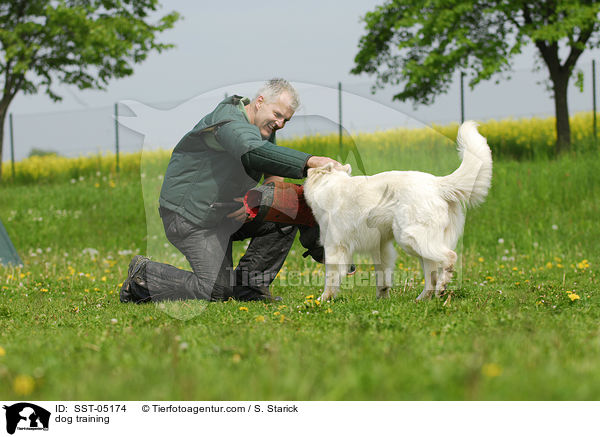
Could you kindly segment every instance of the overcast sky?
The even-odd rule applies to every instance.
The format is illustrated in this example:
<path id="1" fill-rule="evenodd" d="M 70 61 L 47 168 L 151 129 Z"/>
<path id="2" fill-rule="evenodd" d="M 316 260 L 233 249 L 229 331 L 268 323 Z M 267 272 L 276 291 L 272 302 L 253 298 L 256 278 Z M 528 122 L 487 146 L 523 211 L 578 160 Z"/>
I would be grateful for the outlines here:
<path id="1" fill-rule="evenodd" d="M 31 96 L 17 95 L 9 110 L 14 114 L 16 153 L 19 160 L 33 147 L 57 150 L 72 155 L 102 149 L 110 150 L 113 145 L 114 127 L 110 119 L 114 103 L 123 100 L 135 101 L 166 109 L 215 90 L 220 92 L 236 93 L 247 84 L 275 77 L 284 77 L 293 82 L 319 86 L 331 91 L 341 82 L 345 91 L 373 100 L 383 109 L 381 113 L 372 107 L 363 111 L 364 101 L 356 100 L 349 108 L 349 98 L 344 101 L 344 127 L 351 131 L 379 129 L 407 125 L 406 117 L 425 123 L 460 121 L 458 85 L 454 86 L 448 95 L 442 96 L 430 107 L 413 108 L 411 104 L 391 104 L 392 89 L 370 95 L 369 89 L 375 79 L 368 76 L 350 76 L 359 40 L 365 33 L 361 17 L 383 1 L 368 0 L 283 2 L 270 0 L 258 2 L 238 1 L 202 2 L 163 0 L 163 12 L 178 10 L 184 18 L 171 30 L 162 34 L 161 41 L 176 43 L 176 48 L 151 56 L 136 68 L 133 76 L 111 82 L 107 91 L 81 91 L 74 87 L 57 86 L 56 91 L 65 98 L 62 103 L 54 103 L 43 94 Z M 484 119 L 553 114 L 553 104 L 544 87 L 535 83 L 545 76 L 531 74 L 533 64 L 531 51 L 517 59 L 513 80 L 497 86 L 492 83 L 484 84 L 466 94 L 466 118 Z M 335 106 L 335 92 L 319 92 L 317 87 L 304 110 L 304 115 L 317 114 L 328 116 L 332 111 L 321 109 L 315 95 L 321 94 L 328 99 L 322 106 Z M 570 101 L 572 112 L 592 108 L 589 86 L 586 95 L 571 92 Z M 9 159 L 8 134 L 5 139 L 3 159 Z M 591 59 L 590 52 L 581 61 L 582 68 L 587 69 Z M 395 124 L 395 115 L 388 110 L 390 106 L 400 113 Z M 199 119 L 203 114 L 194 112 L 188 119 Z"/>

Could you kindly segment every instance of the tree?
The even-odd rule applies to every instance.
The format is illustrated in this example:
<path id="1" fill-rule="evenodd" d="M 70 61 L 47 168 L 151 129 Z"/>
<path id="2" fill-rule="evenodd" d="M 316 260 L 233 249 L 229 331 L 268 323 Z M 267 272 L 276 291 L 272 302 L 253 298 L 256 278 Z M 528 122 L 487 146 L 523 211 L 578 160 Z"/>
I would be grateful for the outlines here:
<path id="1" fill-rule="evenodd" d="M 525 45 L 533 43 L 548 70 L 555 106 L 557 141 L 557 152 L 570 149 L 571 140 L 567 94 L 567 87 L 577 61 L 586 48 L 598 47 L 600 43 L 598 36 L 600 3 L 592 0 L 542 0 L 533 2 L 524 0 L 391 0 L 364 16 L 367 33 L 360 40 L 352 74 L 368 73 L 377 75 L 376 87 L 404 84 L 404 89 L 393 97 L 398 100 L 426 104 L 432 103 L 436 95 L 447 92 L 456 69 L 469 75 L 471 89 L 479 82 L 511 70 L 511 58 L 520 53 Z"/>
<path id="2" fill-rule="evenodd" d="M 157 41 L 157 34 L 173 27 L 180 15 L 175 11 L 160 17 L 153 25 L 150 21 L 150 14 L 157 11 L 159 5 L 158 0 L 0 0 L 0 81 L 2 88 L 0 99 L 0 158 L 2 154 L 5 119 L 9 106 L 17 93 L 21 91 L 29 95 L 44 90 L 55 102 L 62 99 L 52 89 L 54 82 L 75 85 L 80 89 L 105 89 L 110 79 L 126 77 L 133 73 L 133 64 L 143 61 L 150 52 L 171 48 L 172 44 L 164 44 Z"/>

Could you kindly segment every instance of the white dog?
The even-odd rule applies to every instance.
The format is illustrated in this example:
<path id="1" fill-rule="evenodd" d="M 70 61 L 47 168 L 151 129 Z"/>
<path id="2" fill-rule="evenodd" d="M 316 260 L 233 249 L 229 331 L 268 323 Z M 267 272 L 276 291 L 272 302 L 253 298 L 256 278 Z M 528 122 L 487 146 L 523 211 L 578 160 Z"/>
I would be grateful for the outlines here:
<path id="1" fill-rule="evenodd" d="M 377 272 L 377 298 L 388 297 L 396 256 L 394 240 L 409 254 L 420 258 L 425 280 L 425 287 L 417 300 L 431 297 L 434 292 L 439 298 L 451 279 L 457 256 L 454 250 L 464 227 L 464 208 L 478 205 L 484 201 L 491 183 L 492 171 L 491 152 L 484 137 L 478 134 L 476 122 L 466 121 L 459 128 L 457 142 L 462 164 L 452 174 L 442 177 L 415 171 L 392 171 L 369 176 L 350 177 L 351 169 L 349 165 L 333 167 L 332 163 L 320 168 L 309 169 L 304 187 L 304 195 L 321 229 L 321 242 L 325 249 L 326 276 L 325 289 L 319 300 L 331 300 L 339 291 L 341 277 L 347 272 L 355 251 L 370 253 L 373 257 Z"/>

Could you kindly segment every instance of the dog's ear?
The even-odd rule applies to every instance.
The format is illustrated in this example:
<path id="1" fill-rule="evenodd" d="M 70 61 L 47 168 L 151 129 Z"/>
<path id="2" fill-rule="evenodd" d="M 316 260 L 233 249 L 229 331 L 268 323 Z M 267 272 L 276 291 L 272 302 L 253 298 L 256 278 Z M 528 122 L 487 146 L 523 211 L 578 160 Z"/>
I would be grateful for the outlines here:
<path id="1" fill-rule="evenodd" d="M 332 171 L 334 167 L 333 163 L 330 162 L 321 167 L 322 168 L 324 172 L 330 172 Z"/>
<path id="2" fill-rule="evenodd" d="M 347 164 L 343 166 L 342 165 L 342 169 L 349 175 L 351 175 L 351 173 L 352 169 L 350 164 Z"/>

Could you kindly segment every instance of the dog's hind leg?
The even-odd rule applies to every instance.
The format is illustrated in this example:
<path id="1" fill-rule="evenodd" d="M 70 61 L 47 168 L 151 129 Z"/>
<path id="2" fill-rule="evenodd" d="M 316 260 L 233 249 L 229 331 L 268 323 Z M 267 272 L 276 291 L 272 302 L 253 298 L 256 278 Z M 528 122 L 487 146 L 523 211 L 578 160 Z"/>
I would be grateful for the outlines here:
<path id="1" fill-rule="evenodd" d="M 326 266 L 325 285 L 324 291 L 318 300 L 323 301 L 327 301 L 335 298 L 339 292 L 342 277 L 345 276 L 348 271 L 349 266 L 352 260 L 352 256 L 345 247 L 339 246 L 325 246 L 325 262 Z"/>
<path id="2" fill-rule="evenodd" d="M 424 276 L 425 284 L 424 288 L 421 294 L 415 299 L 418 301 L 425 299 L 430 299 L 436 290 L 438 279 L 438 271 L 441 271 L 441 267 L 440 263 L 427 259 L 420 257 L 421 264 L 423 271 Z"/>
<path id="3" fill-rule="evenodd" d="M 378 299 L 383 298 L 388 298 L 391 289 L 393 285 L 393 274 L 397 253 L 392 241 L 387 242 L 382 242 L 380 248 L 380 256 L 379 263 L 377 266 L 376 276 L 377 275 L 376 295 Z"/>
<path id="4" fill-rule="evenodd" d="M 447 255 L 447 259 L 442 265 L 442 270 L 439 276 L 439 280 L 435 288 L 435 293 L 436 297 L 442 296 L 446 290 L 447 285 L 451 280 L 453 275 L 455 264 L 457 260 L 457 253 L 449 249 Z"/>

